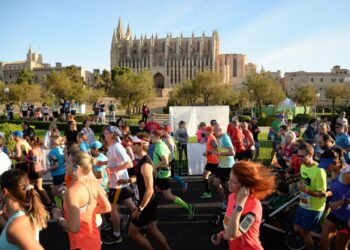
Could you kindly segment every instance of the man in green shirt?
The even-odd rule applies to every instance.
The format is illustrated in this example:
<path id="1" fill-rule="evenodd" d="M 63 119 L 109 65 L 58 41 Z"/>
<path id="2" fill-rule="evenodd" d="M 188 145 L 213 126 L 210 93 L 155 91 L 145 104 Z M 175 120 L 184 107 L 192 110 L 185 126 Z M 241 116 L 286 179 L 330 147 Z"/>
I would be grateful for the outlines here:
<path id="1" fill-rule="evenodd" d="M 172 160 L 171 152 L 165 142 L 161 140 L 162 135 L 162 131 L 158 130 L 153 130 L 151 134 L 151 138 L 153 145 L 154 143 L 154 148 L 153 155 L 151 156 L 155 167 L 157 171 L 157 175 L 156 179 L 155 184 L 161 191 L 165 199 L 170 201 L 187 210 L 189 219 L 193 219 L 195 208 L 193 204 L 189 204 L 184 201 L 179 197 L 172 194 L 170 184 L 170 180 L 171 175 L 169 166 L 169 162 Z"/>
<path id="2" fill-rule="evenodd" d="M 311 231 L 317 228 L 320 219 L 325 208 L 327 183 L 327 177 L 324 169 L 318 168 L 318 163 L 313 160 L 314 149 L 312 145 L 303 142 L 298 149 L 298 156 L 302 164 L 300 170 L 301 180 L 298 184 L 298 188 L 300 192 L 300 201 L 299 206 L 296 212 L 294 230 L 296 233 L 300 234 L 308 250 L 314 250 L 314 243 L 311 235 Z"/>

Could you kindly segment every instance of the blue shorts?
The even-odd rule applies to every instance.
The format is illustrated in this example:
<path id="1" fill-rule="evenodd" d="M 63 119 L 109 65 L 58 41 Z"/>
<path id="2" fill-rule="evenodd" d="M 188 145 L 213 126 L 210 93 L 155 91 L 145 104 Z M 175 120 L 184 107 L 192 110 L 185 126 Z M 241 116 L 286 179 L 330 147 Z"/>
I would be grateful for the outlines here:
<path id="1" fill-rule="evenodd" d="M 322 216 L 323 212 L 324 211 L 318 211 L 308 210 L 299 206 L 296 212 L 295 217 L 295 224 L 300 226 L 304 231 L 311 231 L 316 230 L 319 226 L 319 222 Z"/>

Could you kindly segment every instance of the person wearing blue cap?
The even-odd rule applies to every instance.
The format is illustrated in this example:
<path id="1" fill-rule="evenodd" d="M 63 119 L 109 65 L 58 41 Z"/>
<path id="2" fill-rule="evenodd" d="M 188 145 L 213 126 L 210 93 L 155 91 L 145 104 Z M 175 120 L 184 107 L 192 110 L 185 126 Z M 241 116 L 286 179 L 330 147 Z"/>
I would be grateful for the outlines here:
<path id="1" fill-rule="evenodd" d="M 94 166 L 94 173 L 96 177 L 99 181 L 103 188 L 108 192 L 108 174 L 106 169 L 107 165 L 102 165 L 100 166 L 96 164 Z M 97 163 L 100 162 L 104 162 L 108 161 L 108 158 L 99 150 L 101 150 L 103 145 L 102 144 L 100 141 L 95 141 L 91 144 L 90 149 L 90 151 L 93 158 L 96 159 Z"/>
<path id="2" fill-rule="evenodd" d="M 18 130 L 19 131 L 12 132 L 13 140 L 16 142 L 14 148 L 14 155 L 10 158 L 16 160 L 16 168 L 18 168 L 23 171 L 27 173 L 28 171 L 28 167 L 26 162 L 25 157 L 29 152 L 32 149 L 28 142 L 24 139 L 23 138 L 23 132 Z"/>

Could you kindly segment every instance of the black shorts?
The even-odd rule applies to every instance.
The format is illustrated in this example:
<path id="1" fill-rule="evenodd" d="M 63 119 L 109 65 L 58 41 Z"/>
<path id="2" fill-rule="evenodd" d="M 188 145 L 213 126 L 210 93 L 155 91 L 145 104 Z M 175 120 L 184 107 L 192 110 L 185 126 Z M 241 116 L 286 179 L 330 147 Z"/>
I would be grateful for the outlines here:
<path id="1" fill-rule="evenodd" d="M 53 111 L 53 117 L 56 118 L 58 117 L 58 111 Z"/>
<path id="2" fill-rule="evenodd" d="M 28 113 L 28 111 L 22 111 L 23 118 L 24 117 L 26 117 Z"/>
<path id="3" fill-rule="evenodd" d="M 114 188 L 110 188 L 108 194 L 109 202 L 112 204 L 120 204 L 125 200 L 132 197 L 130 193 L 128 188 L 126 187 L 122 188 L 118 188 L 116 189 Z"/>
<path id="4" fill-rule="evenodd" d="M 53 185 L 58 186 L 58 185 L 62 185 L 64 183 L 65 175 L 65 174 L 56 176 L 51 177 L 53 178 Z"/>
<path id="5" fill-rule="evenodd" d="M 209 171 L 213 174 L 215 174 L 216 169 L 218 168 L 218 164 L 214 164 L 208 163 L 205 165 L 205 170 Z"/>
<path id="6" fill-rule="evenodd" d="M 238 160 L 242 160 L 246 158 L 246 156 L 245 151 L 241 152 L 238 152 L 240 153 L 236 152 L 235 159 Z"/>
<path id="7" fill-rule="evenodd" d="M 155 183 L 156 186 L 162 191 L 170 189 L 170 179 L 168 178 L 156 178 Z"/>
<path id="8" fill-rule="evenodd" d="M 223 182 L 225 182 L 229 180 L 231 170 L 233 169 L 231 168 L 222 168 L 218 167 L 215 172 L 215 178 L 217 178 L 219 179 Z"/>
<path id="9" fill-rule="evenodd" d="M 158 201 L 156 196 L 154 196 L 154 197 L 147 205 L 141 213 L 138 219 L 136 221 L 135 219 L 131 219 L 132 224 L 140 228 L 144 228 L 145 227 L 151 222 L 157 221 L 156 211 L 157 209 Z"/>
<path id="10" fill-rule="evenodd" d="M 64 109 L 60 109 L 60 114 L 64 114 Z"/>
<path id="11" fill-rule="evenodd" d="M 42 178 L 43 174 L 42 176 L 42 172 L 30 172 L 28 175 L 29 179 L 33 181 L 38 180 L 36 179 Z"/>
<path id="12" fill-rule="evenodd" d="M 346 228 L 350 234 L 349 228 L 347 226 L 347 221 L 343 221 L 336 217 L 333 212 L 332 212 L 328 214 L 327 219 L 329 220 L 336 225 L 337 230 L 342 230 Z"/>

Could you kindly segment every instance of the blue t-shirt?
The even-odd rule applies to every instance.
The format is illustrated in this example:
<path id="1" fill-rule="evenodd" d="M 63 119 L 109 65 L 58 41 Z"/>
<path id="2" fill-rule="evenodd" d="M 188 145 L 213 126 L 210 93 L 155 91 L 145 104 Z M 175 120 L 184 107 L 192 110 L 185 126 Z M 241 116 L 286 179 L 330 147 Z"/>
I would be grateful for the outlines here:
<path id="1" fill-rule="evenodd" d="M 350 147 L 350 138 L 347 134 L 343 133 L 336 136 L 336 146 L 338 146 L 344 149 L 345 150 Z M 343 155 L 344 158 L 347 163 L 349 163 L 350 161 L 350 152 L 345 152 Z"/>
<path id="2" fill-rule="evenodd" d="M 54 160 L 57 159 L 58 164 L 58 168 L 54 170 L 51 171 L 51 175 L 53 176 L 57 176 L 65 174 L 65 165 L 64 152 L 62 147 L 56 147 L 52 149 L 51 149 L 48 155 L 48 159 L 50 163 L 50 167 L 54 165 Z"/>
<path id="3" fill-rule="evenodd" d="M 94 171 L 98 172 L 102 172 L 102 178 L 100 179 L 99 180 L 103 188 L 107 191 L 108 189 L 108 174 L 106 169 L 107 165 L 99 166 L 95 165 L 94 167 Z M 108 158 L 102 153 L 100 153 L 95 159 L 99 162 L 109 161 L 108 160 Z"/>
<path id="4" fill-rule="evenodd" d="M 81 151 L 88 153 L 90 152 L 90 148 L 88 143 L 85 141 L 83 141 L 79 146 Z"/>
<path id="5" fill-rule="evenodd" d="M 220 138 L 218 142 L 219 142 L 218 151 L 221 152 L 228 152 L 228 149 L 233 147 L 230 137 L 225 133 Z M 234 156 L 219 156 L 219 167 L 222 168 L 232 168 L 235 162 L 234 160 Z"/>

